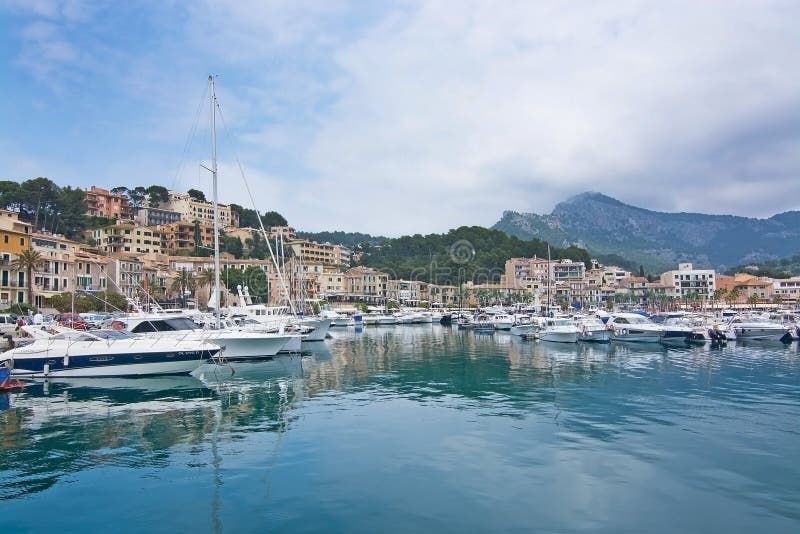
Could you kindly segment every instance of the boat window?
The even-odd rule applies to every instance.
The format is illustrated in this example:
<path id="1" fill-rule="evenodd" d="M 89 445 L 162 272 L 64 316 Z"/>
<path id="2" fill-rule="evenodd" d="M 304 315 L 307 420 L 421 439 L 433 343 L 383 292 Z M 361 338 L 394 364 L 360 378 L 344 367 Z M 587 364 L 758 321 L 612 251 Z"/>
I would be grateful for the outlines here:
<path id="1" fill-rule="evenodd" d="M 629 324 L 629 322 L 626 318 L 622 317 L 618 317 L 613 321 L 617 324 Z"/>
<path id="2" fill-rule="evenodd" d="M 65 333 L 61 333 L 56 335 L 51 339 L 60 340 L 65 340 L 67 339 L 73 341 L 95 341 L 98 339 L 92 335 L 86 334 L 76 334 L 72 332 Z"/>
<path id="3" fill-rule="evenodd" d="M 129 333 L 124 331 L 108 330 L 99 330 L 92 333 L 99 338 L 106 339 L 128 339 L 132 337 Z"/>

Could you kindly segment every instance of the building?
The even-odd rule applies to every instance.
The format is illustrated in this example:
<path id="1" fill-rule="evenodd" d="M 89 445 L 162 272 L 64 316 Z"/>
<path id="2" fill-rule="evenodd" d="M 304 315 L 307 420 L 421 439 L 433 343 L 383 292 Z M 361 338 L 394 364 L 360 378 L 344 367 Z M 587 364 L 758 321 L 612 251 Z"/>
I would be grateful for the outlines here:
<path id="1" fill-rule="evenodd" d="M 340 298 L 346 293 L 346 287 L 345 278 L 343 273 L 327 266 L 324 271 L 318 276 L 320 291 L 320 296 L 323 298 L 331 298 L 335 299 Z"/>
<path id="2" fill-rule="evenodd" d="M 668 271 L 661 274 L 660 280 L 662 284 L 674 287 L 674 296 L 680 298 L 688 296 L 695 293 L 705 298 L 712 298 L 716 289 L 716 274 L 714 269 L 694 269 L 693 263 L 680 263 L 677 270 Z"/>
<path id="3" fill-rule="evenodd" d="M 75 262 L 76 254 L 79 249 L 79 244 L 60 235 L 56 234 L 37 233 L 31 237 L 31 248 L 42 257 L 41 263 L 33 270 L 34 282 L 34 300 L 33 305 L 39 308 L 46 307 L 46 300 L 63 292 L 74 291 L 75 275 Z"/>
<path id="4" fill-rule="evenodd" d="M 112 193 L 108 190 L 94 186 L 92 186 L 84 191 L 84 199 L 87 205 L 87 213 L 91 216 L 104 217 L 110 219 L 130 219 L 131 215 L 131 208 L 127 196 Z"/>
<path id="5" fill-rule="evenodd" d="M 181 221 L 181 214 L 178 212 L 160 208 L 148 207 L 144 207 L 139 209 L 134 218 L 136 222 L 143 226 L 160 226 Z"/>
<path id="6" fill-rule="evenodd" d="M 91 236 L 99 250 L 107 254 L 126 254 L 139 253 L 144 254 L 149 253 L 160 254 L 162 250 L 162 239 L 160 230 L 156 228 L 125 222 L 91 230 Z"/>
<path id="7" fill-rule="evenodd" d="M 308 240 L 295 240 L 286 244 L 292 251 L 303 263 L 314 264 L 320 264 L 330 266 L 339 266 L 341 263 L 341 251 L 339 246 L 328 243 L 319 243 Z"/>
<path id="8" fill-rule="evenodd" d="M 424 302 L 429 302 L 430 295 L 429 284 L 426 282 L 418 281 L 396 280 L 388 280 L 387 285 L 387 297 L 397 302 L 401 305 L 417 306 Z"/>
<path id="9" fill-rule="evenodd" d="M 733 276 L 718 275 L 718 288 L 726 290 L 727 293 L 726 300 L 734 300 L 738 303 L 744 303 L 749 298 L 753 296 L 763 301 L 772 299 L 775 283 L 772 279 L 764 277 L 759 277 L 746 273 L 738 273 Z M 731 299 L 730 295 L 735 292 L 738 296 L 736 299 Z"/>
<path id="10" fill-rule="evenodd" d="M 291 241 L 296 239 L 296 231 L 293 227 L 289 226 L 271 226 L 266 228 L 268 237 L 273 240 L 277 237 L 280 238 L 281 237 L 286 241 Z"/>
<path id="11" fill-rule="evenodd" d="M 202 223 L 213 226 L 214 222 L 214 210 L 213 203 L 197 200 L 185 193 L 180 193 L 169 191 L 169 200 L 163 207 L 163 209 L 180 213 L 181 219 L 185 222 L 191 223 L 196 220 Z M 218 204 L 219 225 L 221 229 L 232 226 L 238 226 L 239 222 L 237 213 L 231 210 L 230 206 L 222 204 Z"/>
<path id="12" fill-rule="evenodd" d="M 157 227 L 161 237 L 162 250 L 166 253 L 175 253 L 182 250 L 191 250 L 195 248 L 198 243 L 199 237 L 199 245 L 204 248 L 213 250 L 214 244 L 214 235 L 213 226 L 208 224 L 188 222 L 181 221 L 168 224 Z"/>
<path id="13" fill-rule="evenodd" d="M 30 249 L 31 228 L 30 224 L 19 220 L 18 214 L 5 210 L 0 210 L 0 306 L 7 306 L 13 303 L 24 303 L 27 299 L 27 274 L 24 270 L 18 271 L 13 269 L 14 262 L 22 252 Z"/>
<path id="14" fill-rule="evenodd" d="M 359 266 L 349 269 L 344 273 L 346 297 L 352 300 L 361 300 L 374 303 L 384 303 L 387 297 L 389 276 L 385 273 L 369 267 Z"/>
<path id="15" fill-rule="evenodd" d="M 800 275 L 786 279 L 775 279 L 773 282 L 773 297 L 778 297 L 785 302 L 792 302 L 796 303 L 800 298 Z"/>
<path id="16" fill-rule="evenodd" d="M 144 268 L 143 263 L 136 255 L 119 255 L 108 260 L 106 270 L 108 278 L 108 282 L 109 290 L 114 291 L 130 299 L 137 299 L 143 287 Z"/>

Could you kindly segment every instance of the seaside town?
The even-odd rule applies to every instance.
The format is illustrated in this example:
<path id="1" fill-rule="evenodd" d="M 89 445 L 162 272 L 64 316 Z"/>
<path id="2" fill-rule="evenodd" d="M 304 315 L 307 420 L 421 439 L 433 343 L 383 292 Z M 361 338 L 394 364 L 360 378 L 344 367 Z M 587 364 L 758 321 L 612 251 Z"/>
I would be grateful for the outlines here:
<path id="1" fill-rule="evenodd" d="M 465 280 L 460 286 L 394 278 L 391 273 L 364 266 L 352 266 L 361 253 L 341 244 L 300 239 L 290 225 L 264 227 L 264 234 L 276 259 L 237 258 L 229 252 L 220 252 L 222 305 L 236 302 L 237 288 L 225 284 L 225 272 L 262 272 L 263 305 L 284 305 L 290 299 L 301 300 L 318 312 L 321 306 L 350 309 L 356 304 L 442 308 L 544 303 L 546 299 L 564 309 L 612 309 L 615 303 L 661 308 L 678 307 L 698 309 L 711 306 L 754 307 L 796 303 L 800 292 L 800 277 L 775 279 L 743 273 L 728 276 L 684 262 L 652 281 L 640 274 L 592 260 L 591 265 L 567 259 L 509 258 L 496 280 Z M 83 241 L 72 240 L 21 220 L 18 213 L 0 209 L 0 306 L 8 313 L 26 314 L 31 306 L 45 313 L 57 313 L 53 298 L 71 292 L 89 294 L 100 291 L 118 294 L 126 299 L 125 312 L 156 302 L 165 307 L 208 308 L 214 261 L 210 254 L 194 255 L 197 250 L 214 251 L 213 205 L 201 195 L 170 191 L 166 202 L 152 208 L 145 203 L 134 207 L 126 194 L 94 186 L 85 189 L 86 216 L 108 219 L 109 225 L 86 230 Z M 217 205 L 222 234 L 239 242 L 245 250 L 260 241 L 261 228 L 242 227 L 236 212 L 228 205 Z M 279 283 L 278 266 L 286 276 L 286 284 Z"/>

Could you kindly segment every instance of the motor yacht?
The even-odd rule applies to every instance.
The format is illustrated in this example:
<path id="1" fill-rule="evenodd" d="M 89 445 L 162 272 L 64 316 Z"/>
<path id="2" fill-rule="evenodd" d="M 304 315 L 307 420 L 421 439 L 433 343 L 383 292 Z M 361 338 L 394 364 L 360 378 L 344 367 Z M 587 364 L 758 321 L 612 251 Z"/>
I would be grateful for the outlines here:
<path id="1" fill-rule="evenodd" d="M 659 326 L 640 314 L 632 313 L 614 313 L 609 316 L 606 326 L 612 330 L 612 340 L 617 341 L 635 342 L 656 343 L 660 343 L 663 333 L 663 329 Z"/>

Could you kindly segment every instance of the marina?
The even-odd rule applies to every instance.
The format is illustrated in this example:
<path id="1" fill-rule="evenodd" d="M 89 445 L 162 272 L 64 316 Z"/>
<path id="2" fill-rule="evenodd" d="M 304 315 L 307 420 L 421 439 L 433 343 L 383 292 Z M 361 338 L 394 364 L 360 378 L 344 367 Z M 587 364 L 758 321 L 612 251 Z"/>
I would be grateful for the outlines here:
<path id="1" fill-rule="evenodd" d="M 0 394 L 3 453 L 0 457 L 0 531 L 11 532 L 52 530 L 101 531 L 112 521 L 119 532 L 160 531 L 159 525 L 194 531 L 322 530 L 373 531 L 499 531 L 526 530 L 603 532 L 699 530 L 792 532 L 800 516 L 800 459 L 795 421 L 800 394 L 798 345 L 742 339 L 714 349 L 709 345 L 673 348 L 651 343 L 557 343 L 525 340 L 504 330 L 491 335 L 432 324 L 340 328 L 311 352 L 264 361 L 202 366 L 190 376 L 141 378 L 68 378 L 30 381 L 24 391 Z"/>

